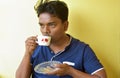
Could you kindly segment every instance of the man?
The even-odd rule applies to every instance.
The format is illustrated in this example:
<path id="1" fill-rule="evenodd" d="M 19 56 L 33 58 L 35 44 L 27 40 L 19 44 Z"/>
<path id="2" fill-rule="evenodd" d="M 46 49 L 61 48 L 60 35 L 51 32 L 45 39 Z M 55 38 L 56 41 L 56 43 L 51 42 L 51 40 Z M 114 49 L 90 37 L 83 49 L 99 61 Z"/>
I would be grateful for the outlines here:
<path id="1" fill-rule="evenodd" d="M 97 58 L 95 54 L 89 46 L 89 45 L 84 43 L 79 40 L 74 38 L 68 34 L 66 34 L 66 32 L 68 28 L 68 8 L 66 4 L 64 2 L 60 1 L 50 1 L 46 0 L 43 4 L 41 1 L 41 3 L 36 9 L 38 15 L 40 27 L 40 31 L 42 32 L 42 36 L 43 35 L 51 36 L 51 42 L 49 46 L 40 46 L 36 43 L 37 37 L 38 36 L 33 36 L 28 38 L 25 43 L 26 43 L 26 49 L 25 54 L 21 63 L 17 71 L 16 72 L 16 78 L 30 78 L 31 75 L 32 77 L 33 78 L 106 78 L 106 74 L 104 69 L 102 65 Z M 49 61 L 51 60 L 55 61 L 53 60 L 59 61 L 64 64 L 59 64 L 55 65 L 58 70 L 45 74 L 41 74 L 34 71 L 35 66 L 43 62 Z M 66 62 L 65 64 L 63 63 Z"/>

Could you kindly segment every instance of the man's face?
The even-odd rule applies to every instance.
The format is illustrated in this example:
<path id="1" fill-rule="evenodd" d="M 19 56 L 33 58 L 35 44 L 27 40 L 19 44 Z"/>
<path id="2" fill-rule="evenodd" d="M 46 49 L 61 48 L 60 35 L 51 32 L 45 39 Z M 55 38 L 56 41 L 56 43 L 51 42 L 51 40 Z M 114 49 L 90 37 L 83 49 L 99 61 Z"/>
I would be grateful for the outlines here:
<path id="1" fill-rule="evenodd" d="M 51 36 L 52 40 L 53 41 L 57 41 L 65 36 L 65 31 L 67 30 L 68 26 L 68 22 L 66 21 L 67 22 L 62 22 L 59 18 L 49 14 L 50 13 L 43 13 L 39 15 L 39 17 L 40 31 L 41 31 L 43 35 L 47 35 Z"/>

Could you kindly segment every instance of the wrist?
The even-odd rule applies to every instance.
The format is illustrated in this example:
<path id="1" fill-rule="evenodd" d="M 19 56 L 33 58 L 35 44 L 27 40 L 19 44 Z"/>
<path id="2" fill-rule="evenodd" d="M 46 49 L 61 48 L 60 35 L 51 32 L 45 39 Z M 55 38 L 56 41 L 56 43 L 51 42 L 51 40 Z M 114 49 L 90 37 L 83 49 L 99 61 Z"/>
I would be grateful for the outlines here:
<path id="1" fill-rule="evenodd" d="M 26 50 L 25 53 L 25 55 L 30 55 L 31 56 L 33 52 L 34 51 Z"/>
<path id="2" fill-rule="evenodd" d="M 72 67 L 70 67 L 68 71 L 68 75 L 72 76 L 74 78 L 80 78 L 76 75 L 78 74 L 78 70 Z"/>
<path id="3" fill-rule="evenodd" d="M 24 56 L 26 56 L 31 57 L 32 55 L 32 53 L 27 51 L 26 50 Z"/>
<path id="4" fill-rule="evenodd" d="M 74 68 L 70 66 L 68 70 L 67 74 L 73 77 L 73 73 L 75 69 Z"/>

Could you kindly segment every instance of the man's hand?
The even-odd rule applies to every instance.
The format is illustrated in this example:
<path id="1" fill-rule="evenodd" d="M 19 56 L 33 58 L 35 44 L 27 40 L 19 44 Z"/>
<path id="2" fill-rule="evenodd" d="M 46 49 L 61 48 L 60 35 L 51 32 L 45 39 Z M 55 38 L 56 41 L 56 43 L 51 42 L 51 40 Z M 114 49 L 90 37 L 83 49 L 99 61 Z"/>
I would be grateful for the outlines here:
<path id="1" fill-rule="evenodd" d="M 58 68 L 58 69 L 49 73 L 46 74 L 51 75 L 55 75 L 60 76 L 69 75 L 70 70 L 68 70 L 72 67 L 66 64 L 56 64 L 55 67 Z"/>
<path id="2" fill-rule="evenodd" d="M 28 40 L 25 41 L 26 51 L 27 55 L 29 53 L 31 56 L 33 52 L 38 44 L 37 43 L 36 44 L 37 36 L 33 36 L 26 39 Z"/>
<path id="3" fill-rule="evenodd" d="M 46 74 L 50 75 L 54 75 L 61 76 L 68 75 L 73 77 L 74 78 L 107 78 L 106 74 L 104 69 L 97 72 L 93 75 L 85 73 L 75 69 L 69 65 L 65 64 L 58 64 L 54 67 L 58 68 L 58 69 L 49 73 Z"/>

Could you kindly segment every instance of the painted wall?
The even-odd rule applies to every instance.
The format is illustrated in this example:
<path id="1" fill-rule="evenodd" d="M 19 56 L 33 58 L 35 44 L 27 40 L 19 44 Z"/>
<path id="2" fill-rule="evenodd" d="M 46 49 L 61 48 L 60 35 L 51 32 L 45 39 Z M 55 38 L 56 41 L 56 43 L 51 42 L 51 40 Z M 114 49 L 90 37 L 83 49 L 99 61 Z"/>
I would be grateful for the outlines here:
<path id="1" fill-rule="evenodd" d="M 73 36 L 80 39 L 80 40 L 85 42 L 89 44 L 93 49 L 102 63 L 104 65 L 107 72 L 108 78 L 120 78 L 120 14 L 120 1 L 118 0 L 64 0 L 68 5 L 70 9 L 69 20 L 69 28 L 68 33 L 69 33 Z M 0 78 L 14 78 L 15 71 L 19 64 L 24 54 L 24 42 L 26 38 L 32 35 L 40 34 L 39 31 L 38 21 L 35 12 L 33 8 L 34 5 L 37 0 L 0 0 Z"/>
<path id="2" fill-rule="evenodd" d="M 89 44 L 93 49 L 97 55 L 100 60 L 103 64 L 107 72 L 108 78 L 120 78 L 120 0 L 73 0 L 66 0 L 70 8 L 70 15 L 69 13 L 70 19 L 69 17 L 70 24 L 68 33 L 69 33 L 75 37 L 80 39 L 80 40 L 85 42 Z"/>

